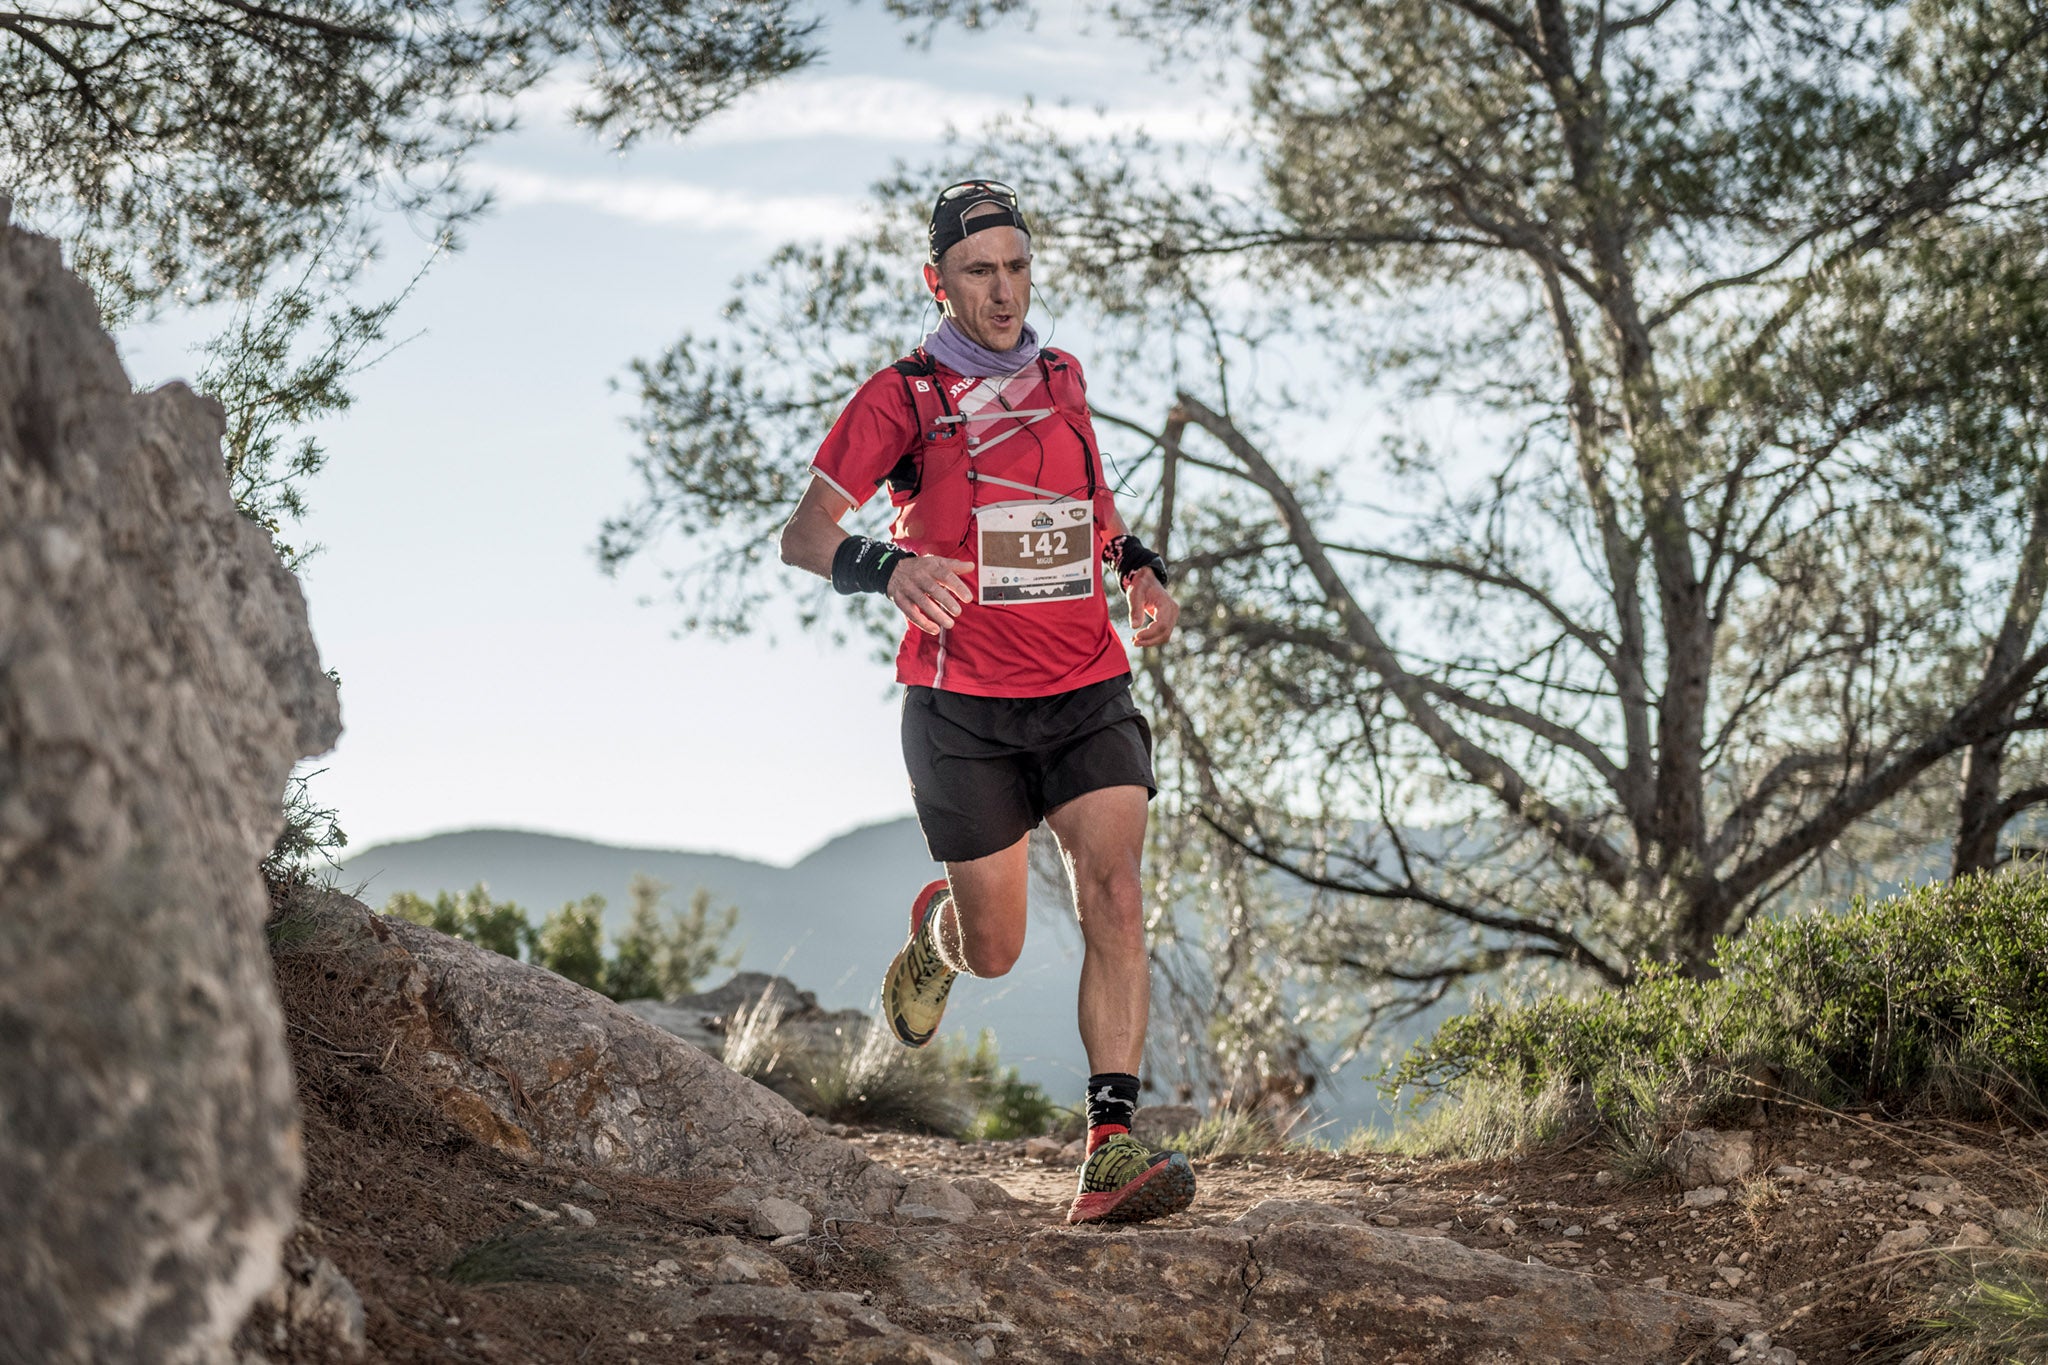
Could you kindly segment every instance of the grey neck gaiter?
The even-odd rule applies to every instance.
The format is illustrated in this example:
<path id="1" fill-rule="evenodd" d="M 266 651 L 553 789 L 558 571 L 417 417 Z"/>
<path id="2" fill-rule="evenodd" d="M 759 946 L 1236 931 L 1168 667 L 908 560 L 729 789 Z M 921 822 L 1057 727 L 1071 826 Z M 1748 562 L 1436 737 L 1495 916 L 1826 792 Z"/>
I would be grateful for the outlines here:
<path id="1" fill-rule="evenodd" d="M 1009 351 L 993 351 L 972 340 L 948 318 L 924 339 L 923 347 L 936 361 L 963 376 L 981 378 L 1006 377 L 1024 368 L 1037 359 L 1040 348 L 1037 333 L 1028 323 L 1023 326 L 1018 344 Z"/>

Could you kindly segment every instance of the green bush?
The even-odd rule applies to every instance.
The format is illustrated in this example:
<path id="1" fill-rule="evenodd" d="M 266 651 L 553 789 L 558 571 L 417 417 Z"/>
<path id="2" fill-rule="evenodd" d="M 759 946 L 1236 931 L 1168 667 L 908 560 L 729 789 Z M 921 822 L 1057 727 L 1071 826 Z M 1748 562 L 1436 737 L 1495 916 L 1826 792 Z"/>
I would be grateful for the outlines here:
<path id="1" fill-rule="evenodd" d="M 669 912 L 667 924 L 661 922 L 662 900 L 669 887 L 643 874 L 635 874 L 630 887 L 634 908 L 626 931 L 617 937 L 611 957 L 604 953 L 602 928 L 603 896 L 593 895 L 564 905 L 535 929 L 525 909 L 511 901 L 494 901 L 483 882 L 458 895 L 443 890 L 430 901 L 412 892 L 394 893 L 382 912 L 538 965 L 617 1000 L 672 997 L 690 993 L 710 970 L 737 965 L 739 954 L 724 947 L 739 917 L 735 906 L 713 915 L 708 894 L 699 889 L 688 912 Z"/>
<path id="2" fill-rule="evenodd" d="M 729 907 L 714 916 L 709 893 L 701 888 L 694 893 L 688 912 L 669 912 L 666 925 L 662 921 L 663 899 L 670 887 L 646 874 L 635 874 L 629 886 L 633 906 L 626 931 L 619 936 L 604 978 L 604 993 L 616 1000 L 649 998 L 668 999 L 693 993 L 704 978 L 718 968 L 737 966 L 739 951 L 727 951 L 724 944 L 737 924 L 738 908 Z"/>
<path id="3" fill-rule="evenodd" d="M 606 966 L 602 944 L 602 915 L 606 902 L 601 895 L 591 894 L 580 901 L 566 903 L 543 922 L 535 936 L 531 960 L 537 965 L 593 990 L 601 990 L 605 984 Z"/>
<path id="4" fill-rule="evenodd" d="M 468 941 L 516 959 L 531 951 L 535 934 L 524 909 L 511 901 L 493 902 L 486 885 L 480 882 L 459 896 L 443 890 L 430 902 L 411 892 L 397 892 L 387 901 L 383 913 Z"/>
<path id="5" fill-rule="evenodd" d="M 1450 1021 L 1382 1077 L 1389 1092 L 1411 1086 L 1424 1099 L 1515 1076 L 1529 1097 L 1561 1085 L 1576 1091 L 1593 1118 L 1618 1136 L 1640 1129 L 1650 1095 L 1660 1110 L 1682 1095 L 1687 1117 L 1713 1117 L 1765 1094 L 1786 1094 L 1831 1105 L 1858 1103 L 1969 1116 L 2016 1107 L 2039 1115 L 2048 1079 L 2048 875 L 2032 866 L 1919 888 L 1880 903 L 1857 902 L 1847 911 L 1756 924 L 1744 938 L 1720 944 L 1714 980 L 1691 980 L 1664 966 L 1646 966 L 1633 987 L 1582 999 L 1548 998 L 1517 1007 L 1490 1003 Z"/>
<path id="6" fill-rule="evenodd" d="M 1001 1067 L 994 1032 L 983 1029 L 973 1050 L 960 1053 L 955 1064 L 965 1079 L 975 1111 L 964 1135 L 974 1140 L 1008 1140 L 1045 1134 L 1053 1127 L 1060 1110 L 1038 1084 L 1021 1080 L 1015 1068 Z"/>

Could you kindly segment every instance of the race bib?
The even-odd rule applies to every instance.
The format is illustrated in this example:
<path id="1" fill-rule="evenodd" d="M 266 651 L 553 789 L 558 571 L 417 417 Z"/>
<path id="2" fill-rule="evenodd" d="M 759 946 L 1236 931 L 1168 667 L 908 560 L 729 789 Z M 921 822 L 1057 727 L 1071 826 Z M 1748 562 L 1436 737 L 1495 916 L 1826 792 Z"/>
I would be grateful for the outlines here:
<path id="1" fill-rule="evenodd" d="M 992 505 L 976 509 L 979 568 L 978 594 L 981 604 L 1026 604 L 1093 596 L 1094 526 L 1092 504 L 1065 500 Z"/>

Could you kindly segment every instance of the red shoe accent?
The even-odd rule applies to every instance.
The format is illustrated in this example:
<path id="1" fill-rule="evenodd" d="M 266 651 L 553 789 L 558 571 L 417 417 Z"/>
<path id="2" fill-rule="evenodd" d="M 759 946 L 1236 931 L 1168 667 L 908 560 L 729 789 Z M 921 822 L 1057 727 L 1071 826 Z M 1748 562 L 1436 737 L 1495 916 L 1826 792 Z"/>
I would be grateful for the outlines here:
<path id="1" fill-rule="evenodd" d="M 1100 1145 L 1114 1135 L 1128 1133 L 1128 1127 L 1123 1125 L 1107 1124 L 1088 1129 L 1086 1153 L 1091 1155 Z"/>
<path id="2" fill-rule="evenodd" d="M 1082 1194 L 1075 1199 L 1066 1218 L 1069 1225 L 1096 1222 L 1139 1222 L 1180 1212 L 1191 1203 L 1195 1192 L 1193 1173 L 1182 1157 L 1175 1153 L 1171 1159 L 1159 1161 L 1130 1183 L 1115 1190 Z"/>
<path id="3" fill-rule="evenodd" d="M 936 896 L 949 888 L 949 881 L 945 878 L 940 878 L 928 884 L 919 891 L 913 901 L 910 912 L 910 932 L 914 936 L 921 926 Z"/>

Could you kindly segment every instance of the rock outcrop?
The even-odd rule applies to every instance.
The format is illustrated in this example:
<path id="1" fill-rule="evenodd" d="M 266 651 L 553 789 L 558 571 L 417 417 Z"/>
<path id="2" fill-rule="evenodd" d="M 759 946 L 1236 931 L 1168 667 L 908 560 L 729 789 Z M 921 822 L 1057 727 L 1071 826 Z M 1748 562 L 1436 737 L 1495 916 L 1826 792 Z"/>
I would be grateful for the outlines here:
<path id="1" fill-rule="evenodd" d="M 178 1362 L 219 1360 L 242 1317 L 275 1279 L 300 1180 L 296 1111 L 261 929 L 268 907 L 257 865 L 281 829 L 280 797 L 294 760 L 329 749 L 340 731 L 335 689 L 320 668 L 296 581 L 279 565 L 265 533 L 235 513 L 222 469 L 220 407 L 178 385 L 136 395 L 85 285 L 63 268 L 56 243 L 12 228 L 0 198 L 0 965 L 0 1287 L 0 1359 Z"/>
<path id="2" fill-rule="evenodd" d="M 347 1001 L 358 1026 L 372 1018 L 395 1070 L 443 1116 L 482 1143 L 525 1158 L 681 1179 L 730 1181 L 745 1212 L 767 1194 L 800 1202 L 821 1217 L 886 1218 L 899 1199 L 906 1179 L 844 1141 L 824 1135 L 785 1099 L 728 1069 L 713 1056 L 593 992 L 547 971 L 407 922 L 381 917 L 345 895 L 330 893 L 295 911 L 276 951 L 283 974 L 307 964 L 324 978 L 324 990 Z"/>
<path id="3" fill-rule="evenodd" d="M 859 1039 L 871 1020 L 858 1010 L 829 1011 L 820 1007 L 814 994 L 777 975 L 740 971 L 713 990 L 667 1001 L 641 1000 L 623 1002 L 627 1010 L 717 1056 L 723 1053 L 728 1035 L 755 1016 L 775 1030 L 778 1037 L 802 1049 L 821 1054 L 829 1053 L 846 1039 Z"/>

